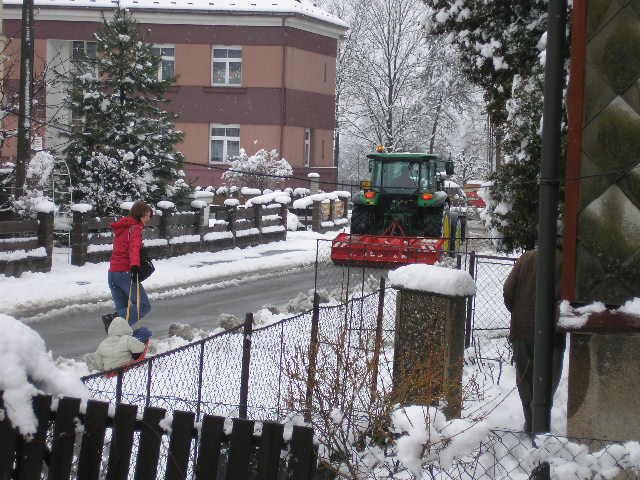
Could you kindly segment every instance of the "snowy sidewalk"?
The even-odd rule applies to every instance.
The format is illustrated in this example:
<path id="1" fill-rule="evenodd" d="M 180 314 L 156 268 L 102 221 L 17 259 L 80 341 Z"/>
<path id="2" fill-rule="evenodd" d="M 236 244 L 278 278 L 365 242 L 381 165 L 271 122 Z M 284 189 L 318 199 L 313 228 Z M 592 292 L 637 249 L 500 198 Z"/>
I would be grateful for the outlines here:
<path id="1" fill-rule="evenodd" d="M 334 232 L 323 235 L 311 232 L 288 232 L 287 240 L 243 249 L 237 248 L 213 253 L 203 252 L 165 259 L 155 260 L 156 271 L 144 284 L 148 292 L 162 292 L 164 296 L 170 296 L 175 289 L 175 296 L 189 294 L 188 287 L 262 271 L 266 272 L 313 265 L 316 257 L 316 239 L 332 239 L 338 233 Z M 24 273 L 18 278 L 0 276 L 0 291 L 4 292 L 0 300 L 0 312 L 19 318 L 32 316 L 54 309 L 100 302 L 111 298 L 107 283 L 108 263 L 89 264 L 79 267 L 70 265 L 66 250 L 57 250 L 54 254 L 53 266 L 50 273 Z"/>

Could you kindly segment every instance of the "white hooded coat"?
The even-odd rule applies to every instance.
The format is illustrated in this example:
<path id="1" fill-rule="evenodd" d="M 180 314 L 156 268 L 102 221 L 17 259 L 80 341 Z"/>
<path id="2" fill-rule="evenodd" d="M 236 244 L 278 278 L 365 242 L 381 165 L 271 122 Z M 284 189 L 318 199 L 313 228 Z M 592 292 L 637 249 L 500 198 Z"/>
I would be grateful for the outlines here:
<path id="1" fill-rule="evenodd" d="M 145 344 L 141 342 L 132 336 L 133 331 L 125 319 L 121 317 L 115 317 L 108 328 L 108 337 L 99 344 L 97 351 L 93 354 L 88 356 L 87 361 L 88 366 L 93 369 L 107 371 L 121 366 L 132 360 L 132 354 L 144 352 Z"/>

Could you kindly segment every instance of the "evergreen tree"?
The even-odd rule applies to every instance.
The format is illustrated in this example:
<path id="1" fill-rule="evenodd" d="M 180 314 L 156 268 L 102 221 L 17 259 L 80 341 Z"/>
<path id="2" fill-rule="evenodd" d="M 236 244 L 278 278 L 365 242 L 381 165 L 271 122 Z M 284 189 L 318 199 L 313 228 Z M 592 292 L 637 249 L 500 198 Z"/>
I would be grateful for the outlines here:
<path id="1" fill-rule="evenodd" d="M 173 149 L 182 139 L 182 133 L 176 130 L 172 122 L 175 116 L 163 110 L 164 95 L 171 82 L 159 80 L 158 71 L 160 59 L 153 53 L 152 46 L 141 37 L 135 19 L 125 10 L 118 9 L 110 21 L 105 20 L 101 31 L 95 34 L 97 45 L 97 54 L 95 60 L 74 52 L 74 66 L 68 100 L 74 115 L 81 120 L 74 126 L 66 152 L 69 164 L 75 175 L 76 189 L 84 200 L 94 205 L 99 214 L 116 212 L 120 201 L 142 198 L 152 202 L 172 196 L 174 181 L 184 176 L 181 167 L 183 155 Z"/>
<path id="2" fill-rule="evenodd" d="M 505 159 L 492 176 L 492 224 L 504 238 L 502 245 L 503 250 L 534 247 L 537 237 L 538 181 L 541 156 L 541 126 L 543 103 L 545 34 L 548 0 L 515 0 L 508 2 L 493 0 L 424 0 L 432 9 L 430 26 L 432 33 L 445 35 L 460 50 L 466 74 L 476 84 L 482 86 L 491 122 L 505 132 L 501 148 Z"/>

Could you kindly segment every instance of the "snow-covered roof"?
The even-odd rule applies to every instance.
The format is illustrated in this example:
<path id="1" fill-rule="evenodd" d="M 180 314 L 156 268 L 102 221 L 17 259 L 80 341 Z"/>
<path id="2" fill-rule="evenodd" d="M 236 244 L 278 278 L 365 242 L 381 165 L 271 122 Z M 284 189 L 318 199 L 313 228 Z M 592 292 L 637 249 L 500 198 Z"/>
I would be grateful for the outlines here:
<path id="1" fill-rule="evenodd" d="M 132 10 L 143 10 L 199 12 L 205 12 L 213 14 L 261 14 L 272 15 L 276 14 L 291 15 L 297 15 L 325 22 L 345 29 L 349 26 L 337 17 L 328 13 L 316 6 L 309 0 L 34 0 L 35 7 L 47 7 L 94 8 L 99 9 L 120 7 Z M 4 0 L 4 6 L 22 5 L 22 0 Z"/>

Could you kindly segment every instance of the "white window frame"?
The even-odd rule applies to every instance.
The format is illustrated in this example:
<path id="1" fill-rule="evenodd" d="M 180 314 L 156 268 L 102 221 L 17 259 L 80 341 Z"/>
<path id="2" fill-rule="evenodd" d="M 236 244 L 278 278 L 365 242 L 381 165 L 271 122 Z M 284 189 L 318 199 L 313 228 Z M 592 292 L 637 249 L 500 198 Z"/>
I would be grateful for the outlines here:
<path id="1" fill-rule="evenodd" d="M 97 41 L 87 40 L 69 40 L 69 55 L 71 67 L 74 71 L 78 72 L 78 63 L 84 62 L 85 59 L 81 59 L 77 62 L 74 56 L 75 44 L 78 43 L 82 43 L 83 53 L 86 58 L 90 58 L 87 54 L 87 44 L 95 44 L 96 56 L 95 58 L 96 62 L 93 66 L 93 70 L 92 74 L 96 79 L 98 76 L 97 51 Z M 74 109 L 70 109 L 70 118 L 72 127 L 77 127 L 83 124 L 85 120 L 85 115 L 74 111 Z"/>
<path id="2" fill-rule="evenodd" d="M 221 128 L 227 129 L 234 128 L 240 130 L 241 126 L 238 124 L 217 124 L 211 123 L 209 126 L 209 164 L 228 163 L 231 161 L 228 157 L 228 142 L 233 141 L 237 141 L 240 146 L 240 134 L 236 137 L 231 137 L 226 135 L 226 131 L 224 136 L 214 136 L 213 133 L 214 128 L 218 129 Z M 220 140 L 224 141 L 223 152 L 223 161 L 214 161 L 212 157 L 213 153 L 213 148 L 212 144 L 214 140 Z"/>
<path id="3" fill-rule="evenodd" d="M 244 68 L 242 54 L 242 46 L 233 46 L 213 45 L 211 51 L 211 85 L 217 87 L 242 87 L 244 76 Z M 229 63 L 233 61 L 234 63 L 239 61 L 240 65 L 240 83 L 229 83 Z M 225 69 L 225 83 L 214 83 L 214 63 L 222 63 L 226 64 Z M 216 49 L 235 50 L 240 50 L 240 57 L 228 57 L 215 59 L 214 55 Z"/>
<path id="4" fill-rule="evenodd" d="M 83 43 L 83 52 L 86 58 L 91 58 L 87 56 L 87 44 L 94 44 L 96 49 L 96 57 L 93 58 L 97 61 L 94 66 L 94 74 L 97 78 L 98 73 L 97 58 L 97 41 L 85 40 L 69 40 L 70 48 L 70 62 L 74 69 L 75 69 L 76 60 L 74 56 L 74 44 L 79 43 Z M 84 62 L 84 59 L 80 60 Z"/>
<path id="5" fill-rule="evenodd" d="M 169 61 L 169 60 L 173 61 L 173 76 L 171 79 L 167 79 L 167 81 L 174 81 L 176 74 L 176 68 L 175 70 L 176 65 L 175 58 L 176 60 L 175 51 L 175 44 L 153 44 L 152 47 L 154 49 L 159 49 L 159 53 L 160 61 L 158 68 L 158 80 L 161 81 L 163 80 L 162 75 L 162 61 Z M 169 48 L 173 49 L 173 56 L 166 55 L 162 55 L 162 49 Z"/>
<path id="6" fill-rule="evenodd" d="M 303 158 L 305 167 L 311 167 L 312 147 L 312 143 L 311 139 L 312 135 L 312 128 L 304 128 L 304 137 Z"/>

